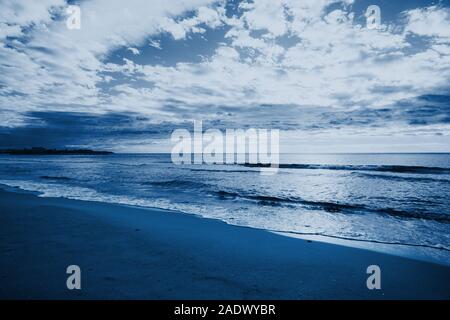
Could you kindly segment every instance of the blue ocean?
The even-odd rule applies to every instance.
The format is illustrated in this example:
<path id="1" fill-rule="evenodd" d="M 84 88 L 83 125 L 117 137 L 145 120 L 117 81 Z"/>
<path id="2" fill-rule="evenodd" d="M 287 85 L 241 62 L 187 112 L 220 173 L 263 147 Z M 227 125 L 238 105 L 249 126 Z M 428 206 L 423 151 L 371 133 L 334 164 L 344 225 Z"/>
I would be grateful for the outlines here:
<path id="1" fill-rule="evenodd" d="M 240 165 L 174 165 L 169 154 L 115 154 L 102 156 L 0 156 L 0 183 L 33 191 L 37 191 L 43 196 L 107 202 L 175 210 L 208 218 L 219 219 L 231 224 L 287 233 L 294 235 L 317 236 L 361 243 L 378 243 L 390 248 L 412 248 L 420 251 L 421 255 L 445 264 L 450 264 L 450 154 L 282 154 L 279 172 L 273 175 L 261 175 L 259 168 Z"/>

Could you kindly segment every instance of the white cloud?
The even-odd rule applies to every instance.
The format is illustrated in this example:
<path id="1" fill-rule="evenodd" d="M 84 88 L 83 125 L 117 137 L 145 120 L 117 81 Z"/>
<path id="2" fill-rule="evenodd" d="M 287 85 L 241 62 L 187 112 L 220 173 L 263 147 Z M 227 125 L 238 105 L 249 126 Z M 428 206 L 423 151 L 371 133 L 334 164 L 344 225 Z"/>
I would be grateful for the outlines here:
<path id="1" fill-rule="evenodd" d="M 51 13 L 59 7 L 66 5 L 64 0 L 42 0 L 38 1 L 18 0 L 1 0 L 0 21 L 5 22 L 11 25 L 22 26 L 20 27 L 29 26 L 35 24 L 47 23 L 51 22 Z"/>
<path id="2" fill-rule="evenodd" d="M 441 38 L 450 38 L 450 10 L 446 8 L 441 8 L 436 6 L 432 6 L 427 8 L 420 8 L 409 11 L 405 13 L 408 21 L 406 28 L 406 31 L 419 35 L 424 36 L 436 37 Z"/>
<path id="3" fill-rule="evenodd" d="M 155 40 L 149 40 L 149 44 L 150 46 L 160 50 L 162 49 L 161 46 L 160 42 Z"/>
<path id="4" fill-rule="evenodd" d="M 286 33 L 287 29 L 286 13 L 283 1 L 279 0 L 261 0 L 253 2 L 247 2 L 241 3 L 240 7 L 246 10 L 241 19 L 244 21 L 249 30 L 266 30 L 274 37 L 282 35 Z"/>
<path id="5" fill-rule="evenodd" d="M 319 11 L 317 3 L 311 4 L 311 11 L 320 13 L 319 17 L 307 16 L 310 21 L 300 32 L 288 25 L 283 32 L 289 30 L 301 39 L 295 46 L 285 49 L 272 37 L 251 37 L 251 29 L 245 27 L 249 14 L 243 14 L 239 23 L 234 19 L 232 29 L 225 35 L 231 39 L 231 47 L 220 46 L 215 56 L 207 61 L 197 64 L 180 64 L 173 68 L 166 68 L 146 66 L 140 70 L 142 78 L 157 83 L 154 89 L 148 92 L 148 100 L 159 101 L 163 104 L 175 97 L 181 104 L 190 105 L 212 104 L 216 105 L 245 107 L 260 104 L 323 106 L 333 108 L 366 107 L 382 108 L 402 100 L 414 98 L 447 84 L 449 75 L 445 72 L 450 61 L 448 56 L 437 54 L 437 50 L 446 50 L 447 46 L 443 45 L 432 50 L 426 48 L 414 54 L 408 54 L 407 50 L 411 45 L 406 41 L 405 34 L 395 34 L 387 28 L 380 30 L 370 30 L 354 24 L 352 14 L 338 9 L 324 16 L 323 6 Z M 249 16 L 256 18 L 261 10 L 254 5 L 247 5 L 240 6 L 253 14 Z M 287 6 L 288 11 L 295 12 L 288 4 L 280 1 L 272 5 L 277 8 Z M 258 24 L 258 28 L 263 28 L 263 16 Z M 307 9 L 304 2 L 302 8 Z"/>
<path id="6" fill-rule="evenodd" d="M 243 2 L 240 7 L 242 16 L 227 17 L 222 6 L 211 6 L 214 1 L 204 0 L 178 1 L 116 1 L 97 0 L 82 3 L 82 30 L 66 30 L 64 20 L 52 21 L 50 12 L 63 5 L 61 1 L 35 2 L 32 7 L 7 5 L 7 10 L 1 12 L 0 37 L 21 36 L 23 27 L 30 27 L 27 41 L 12 41 L 0 47 L 0 106 L 6 115 L 19 107 L 21 111 L 59 108 L 63 110 L 118 111 L 130 110 L 136 112 L 154 115 L 154 119 L 177 121 L 185 120 L 187 114 L 214 118 L 216 110 L 210 106 L 231 108 L 237 113 L 261 105 L 274 105 L 273 112 L 284 106 L 313 107 L 350 110 L 361 108 L 384 108 L 405 100 L 440 89 L 448 85 L 450 76 L 449 14 L 447 9 L 436 7 L 408 11 L 404 33 L 394 32 L 395 28 L 384 26 L 379 30 L 370 30 L 355 23 L 354 16 L 346 6 L 353 1 L 321 0 L 263 0 Z M 160 42 L 151 40 L 152 36 L 168 33 L 175 39 L 185 39 L 188 33 L 202 33 L 208 28 L 225 27 L 228 31 L 212 56 L 198 63 L 179 63 L 175 66 L 141 65 L 125 58 L 123 64 L 106 63 L 106 58 L 115 48 L 124 47 L 136 54 L 140 53 L 139 46 L 150 45 L 161 50 Z M 413 50 L 408 38 L 411 33 L 433 38 L 432 44 Z M 113 85 L 113 72 L 132 79 L 128 82 L 120 82 L 108 94 L 100 89 L 101 84 Z M 181 115 L 164 108 L 173 104 L 185 112 Z M 331 12 L 325 9 L 332 3 L 342 3 L 342 7 Z M 150 84 L 138 86 L 139 82 Z"/>
<path id="7" fill-rule="evenodd" d="M 4 23 L 0 23 L 0 40 L 3 40 L 7 38 L 5 37 L 19 37 L 23 35 L 21 29 L 19 25 L 8 25 Z"/>
<path id="8" fill-rule="evenodd" d="M 134 54 L 135 55 L 139 55 L 140 53 L 140 52 L 137 48 L 131 47 L 127 48 L 127 50 L 128 50 Z"/>
<path id="9" fill-rule="evenodd" d="M 104 79 L 98 74 L 103 68 L 102 58 L 112 50 L 121 46 L 134 46 L 142 44 L 149 35 L 160 33 L 164 22 L 183 13 L 214 2 L 210 0 L 173 1 L 155 0 L 151 1 L 139 0 L 128 0 L 125 4 L 121 1 L 96 0 L 81 3 L 81 13 L 82 21 L 80 30 L 67 30 L 64 19 L 55 20 L 51 18 L 53 12 L 61 14 L 66 6 L 64 1 L 10 1 L 2 2 L 0 33 L 8 36 L 17 35 L 18 28 L 28 27 L 27 39 L 21 42 L 16 41 L 0 47 L 1 66 L 0 87 L 0 102 L 1 106 L 20 105 L 20 111 L 59 105 L 61 109 L 65 105 L 69 106 L 74 103 L 97 109 L 105 100 L 96 86 Z"/>

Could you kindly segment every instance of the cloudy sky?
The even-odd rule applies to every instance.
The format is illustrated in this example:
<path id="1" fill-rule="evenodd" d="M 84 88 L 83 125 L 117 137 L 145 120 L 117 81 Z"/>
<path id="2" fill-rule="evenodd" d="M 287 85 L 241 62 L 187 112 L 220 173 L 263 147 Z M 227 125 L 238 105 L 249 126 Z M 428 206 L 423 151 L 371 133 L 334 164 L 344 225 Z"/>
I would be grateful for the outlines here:
<path id="1" fill-rule="evenodd" d="M 89 147 L 128 152 L 170 151 L 170 134 L 176 128 L 192 128 L 193 119 L 202 120 L 205 128 L 274 128 L 282 130 L 282 152 L 450 152 L 450 1 L 334 0 L 130 0 L 124 1 L 102 0 L 80 1 L 48 0 L 0 0 L 0 147 Z M 369 5 L 378 5 L 381 10 L 381 25 L 376 29 L 367 28 L 365 13 Z M 70 4 L 81 7 L 81 29 L 69 29 L 67 9 Z"/>

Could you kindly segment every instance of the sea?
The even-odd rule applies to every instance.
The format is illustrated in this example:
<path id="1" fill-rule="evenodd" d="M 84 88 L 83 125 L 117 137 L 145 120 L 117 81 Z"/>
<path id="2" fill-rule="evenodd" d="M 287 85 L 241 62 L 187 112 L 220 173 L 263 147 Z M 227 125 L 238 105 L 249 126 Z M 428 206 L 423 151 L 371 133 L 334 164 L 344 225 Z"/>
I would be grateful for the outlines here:
<path id="1" fill-rule="evenodd" d="M 280 154 L 280 169 L 274 175 L 261 175 L 260 168 L 241 165 L 173 164 L 170 154 L 113 154 L 82 156 L 22 156 L 0 155 L 0 184 L 38 192 L 41 197 L 59 197 L 174 210 L 207 218 L 219 219 L 229 224 L 262 229 L 287 235 L 302 237 L 317 237 L 326 241 L 361 246 L 394 254 L 403 254 L 450 266 L 450 154 Z"/>

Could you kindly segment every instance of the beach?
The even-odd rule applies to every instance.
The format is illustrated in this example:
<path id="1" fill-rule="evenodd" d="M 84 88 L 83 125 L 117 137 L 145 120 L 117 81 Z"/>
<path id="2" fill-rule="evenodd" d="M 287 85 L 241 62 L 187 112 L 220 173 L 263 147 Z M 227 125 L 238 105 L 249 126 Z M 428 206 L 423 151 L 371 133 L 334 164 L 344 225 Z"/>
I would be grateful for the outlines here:
<path id="1" fill-rule="evenodd" d="M 0 192 L 0 299 L 450 299 L 450 267 L 361 249 L 287 237 L 262 230 L 230 225 L 220 221 L 172 211 L 49 197 L 39 197 L 33 193 L 3 188 Z M 381 290 L 369 290 L 366 285 L 367 275 L 366 270 L 369 265 L 378 265 L 381 270 Z M 81 270 L 81 290 L 68 290 L 66 268 L 70 265 L 78 265 Z"/>

